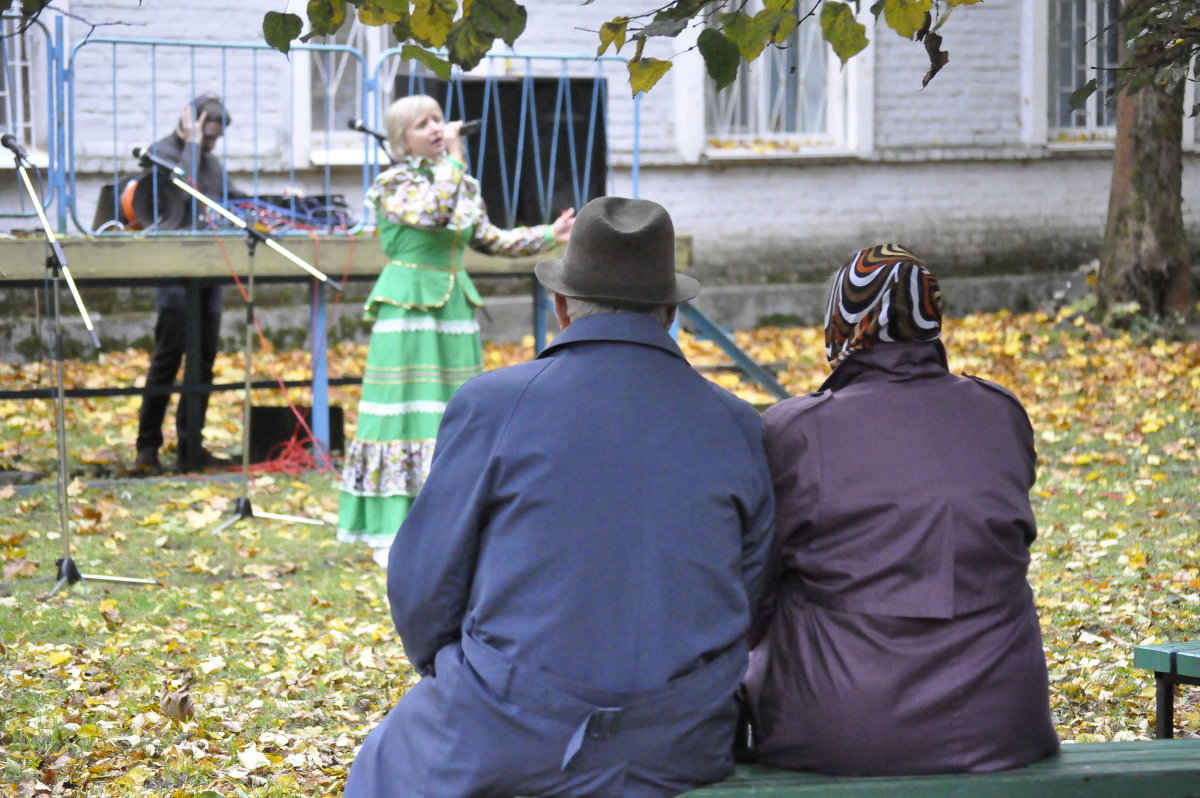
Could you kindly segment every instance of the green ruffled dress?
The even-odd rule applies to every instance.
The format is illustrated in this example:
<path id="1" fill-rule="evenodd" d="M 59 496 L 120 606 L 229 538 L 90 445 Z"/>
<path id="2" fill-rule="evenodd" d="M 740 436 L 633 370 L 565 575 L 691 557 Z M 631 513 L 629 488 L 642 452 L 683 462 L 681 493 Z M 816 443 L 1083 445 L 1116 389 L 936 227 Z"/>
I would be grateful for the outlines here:
<path id="1" fill-rule="evenodd" d="M 482 353 L 475 309 L 483 303 L 468 274 L 461 268 L 466 245 L 498 254 L 532 254 L 554 246 L 548 226 L 499 230 L 489 223 L 478 198 L 478 184 L 466 177 L 462 186 L 479 206 L 477 211 L 456 212 L 455 219 L 475 222 L 459 228 L 402 225 L 388 218 L 386 206 L 378 210 L 378 229 L 383 249 L 390 259 L 371 291 L 363 311 L 366 318 L 373 321 L 355 435 L 347 447 L 341 480 L 337 537 L 343 541 L 364 541 L 374 548 L 389 547 L 427 475 L 438 428 L 447 402 L 459 386 L 482 371 Z"/>

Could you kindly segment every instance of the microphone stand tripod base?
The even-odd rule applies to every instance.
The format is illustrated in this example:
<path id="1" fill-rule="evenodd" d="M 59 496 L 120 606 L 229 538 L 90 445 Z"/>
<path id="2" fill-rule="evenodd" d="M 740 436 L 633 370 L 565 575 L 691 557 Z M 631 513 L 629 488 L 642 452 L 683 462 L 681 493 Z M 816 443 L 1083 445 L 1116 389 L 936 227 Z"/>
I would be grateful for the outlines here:
<path id="1" fill-rule="evenodd" d="M 92 581 L 125 584 L 136 584 L 157 585 L 161 584 L 156 580 L 152 579 L 83 574 L 78 569 L 72 558 L 68 557 L 56 559 L 57 577 L 57 584 L 43 596 L 43 600 L 48 599 L 61 590 L 78 583 Z"/>
<path id="2" fill-rule="evenodd" d="M 214 533 L 218 533 L 242 520 L 252 518 L 261 518 L 321 526 L 325 526 L 326 522 L 321 520 L 259 511 L 254 510 L 248 496 L 241 496 L 236 502 L 233 516 L 214 529 Z"/>

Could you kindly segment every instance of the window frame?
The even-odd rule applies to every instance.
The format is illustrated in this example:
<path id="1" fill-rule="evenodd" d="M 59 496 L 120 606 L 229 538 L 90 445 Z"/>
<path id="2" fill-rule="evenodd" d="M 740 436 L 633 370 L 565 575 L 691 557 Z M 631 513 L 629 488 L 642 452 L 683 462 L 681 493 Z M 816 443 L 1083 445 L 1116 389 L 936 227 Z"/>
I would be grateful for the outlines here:
<path id="1" fill-rule="evenodd" d="M 292 141 L 294 162 L 318 166 L 361 165 L 363 161 L 363 134 L 349 129 L 332 128 L 327 139 L 323 127 L 314 126 L 313 103 L 314 98 L 313 83 L 317 73 L 313 61 L 323 51 L 318 48 L 293 48 L 302 56 L 294 58 L 293 79 L 293 125 L 295 130 L 307 130 L 308 135 L 294 135 Z M 385 40 L 390 31 L 386 26 L 364 26 L 355 16 L 346 30 L 346 42 L 326 41 L 316 43 L 347 48 L 333 51 L 332 58 L 342 54 L 348 59 L 354 58 L 348 50 L 353 50 L 362 58 L 361 65 L 363 72 L 358 88 L 369 96 L 376 77 L 372 72 L 380 56 L 388 47 Z M 362 46 L 356 46 L 356 37 L 361 37 Z"/>
<path id="2" fill-rule="evenodd" d="M 1044 147 L 1056 151 L 1111 150 L 1115 145 L 1116 127 L 1110 128 L 1112 136 L 1082 140 L 1059 140 L 1049 124 L 1050 42 L 1050 11 L 1044 0 L 1022 0 L 1021 36 L 1022 46 L 1021 59 L 1025 67 L 1023 79 L 1023 133 L 1026 146 Z M 1185 152 L 1200 152 L 1200 126 L 1195 119 L 1186 115 L 1197 99 L 1196 85 L 1189 80 L 1185 89 L 1182 147 Z"/>
<path id="3" fill-rule="evenodd" d="M 817 158 L 863 157 L 872 151 L 874 49 L 873 43 L 852 58 L 843 66 L 828 44 L 821 41 L 826 50 L 826 129 L 824 133 L 809 133 L 750 135 L 759 140 L 791 142 L 795 145 L 778 148 L 754 147 L 752 142 L 731 148 L 713 146 L 707 126 L 708 77 L 702 57 L 694 46 L 699 36 L 699 26 L 692 26 L 678 38 L 681 45 L 688 50 L 676 57 L 675 114 L 675 143 L 678 153 L 686 163 L 748 161 L 806 160 Z M 821 25 L 816 15 L 804 20 L 800 25 Z M 761 69 L 765 53 L 749 67 Z"/>
<path id="4" fill-rule="evenodd" d="M 6 132 L 14 133 L 33 165 L 44 169 L 50 165 L 54 131 L 53 122 L 55 102 L 51 63 L 53 52 L 52 33 L 40 18 L 28 26 L 27 31 L 38 31 L 42 40 L 30 42 L 29 52 L 24 54 L 26 60 L 18 89 L 22 89 L 19 99 L 20 105 L 28 107 L 27 116 L 14 123 L 5 115 L 3 126 Z M 9 34 L 6 28 L 20 21 L 15 14 L 5 14 L 3 20 L 4 49 L 20 38 Z M 0 156 L 0 168 L 15 169 L 15 161 Z M 0 65 L 7 78 L 8 64 Z M 24 91 L 27 87 L 31 97 L 26 97 Z M 64 3 L 64 10 L 69 10 L 69 5 Z"/>

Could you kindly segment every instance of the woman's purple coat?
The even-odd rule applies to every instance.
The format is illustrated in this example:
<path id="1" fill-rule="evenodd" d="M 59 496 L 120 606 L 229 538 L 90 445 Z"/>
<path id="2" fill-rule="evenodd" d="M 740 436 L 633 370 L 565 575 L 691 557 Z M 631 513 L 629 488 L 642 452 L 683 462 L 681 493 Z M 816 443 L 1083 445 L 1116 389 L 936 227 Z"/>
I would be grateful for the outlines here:
<path id="1" fill-rule="evenodd" d="M 751 634 L 755 643 L 748 680 L 760 726 L 759 761 L 784 767 L 840 774 L 902 774 L 997 770 L 1024 765 L 1055 751 L 1059 744 L 1049 715 L 1047 675 L 1038 622 L 1026 572 L 1036 527 L 1029 501 L 1036 461 L 1031 426 L 1019 402 L 1003 388 L 980 379 L 950 375 L 941 343 L 879 344 L 845 359 L 818 393 L 781 402 L 764 414 L 777 503 L 777 535 L 770 588 Z"/>

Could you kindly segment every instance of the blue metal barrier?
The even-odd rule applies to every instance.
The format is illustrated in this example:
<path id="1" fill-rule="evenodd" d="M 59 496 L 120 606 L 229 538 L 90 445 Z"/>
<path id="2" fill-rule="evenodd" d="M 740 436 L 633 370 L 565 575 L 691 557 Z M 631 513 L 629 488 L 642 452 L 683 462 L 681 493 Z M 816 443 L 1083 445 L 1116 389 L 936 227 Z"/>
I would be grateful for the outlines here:
<path id="1" fill-rule="evenodd" d="M 118 187 L 123 177 L 143 172 L 131 155 L 133 146 L 149 146 L 174 129 L 180 110 L 195 97 L 209 92 L 221 97 L 233 120 L 215 150 L 229 171 L 250 172 L 250 185 L 237 187 L 255 197 L 262 195 L 264 178 L 286 175 L 288 187 L 295 184 L 298 173 L 311 171 L 310 162 L 298 163 L 296 130 L 290 122 L 295 110 L 291 91 L 276 92 L 267 103 L 260 86 L 295 83 L 296 58 L 285 60 L 263 43 L 144 39 L 94 36 L 74 44 L 62 71 L 71 110 L 67 123 L 67 137 L 73 144 L 66 160 L 69 213 L 76 227 L 87 233 L 108 232 L 80 218 L 79 176 L 81 159 L 93 173 L 100 163 L 111 176 L 113 189 L 113 227 L 120 227 Z M 341 45 L 299 45 L 292 49 L 298 53 L 339 54 L 365 68 L 364 56 L 355 49 Z M 329 163 L 325 163 L 321 193 L 327 197 L 337 196 Z M 157 172 L 151 169 L 153 207 L 158 207 L 160 187 Z M 231 184 L 226 174 L 219 202 L 229 207 Z M 368 180 L 365 144 L 358 189 Z M 295 198 L 287 199 L 288 211 L 295 216 L 298 210 Z M 87 107 L 80 106 L 81 85 L 88 91 Z M 102 118 L 107 120 L 108 135 L 98 135 Z M 109 77 L 105 83 L 91 78 L 103 70 Z M 333 102 L 327 86 L 324 103 Z M 146 101 L 149 97 L 149 119 L 144 114 Z M 328 231 L 345 231 L 330 223 Z M 102 116 L 96 110 L 103 105 L 108 107 Z M 152 223 L 149 234 L 161 232 Z"/>

